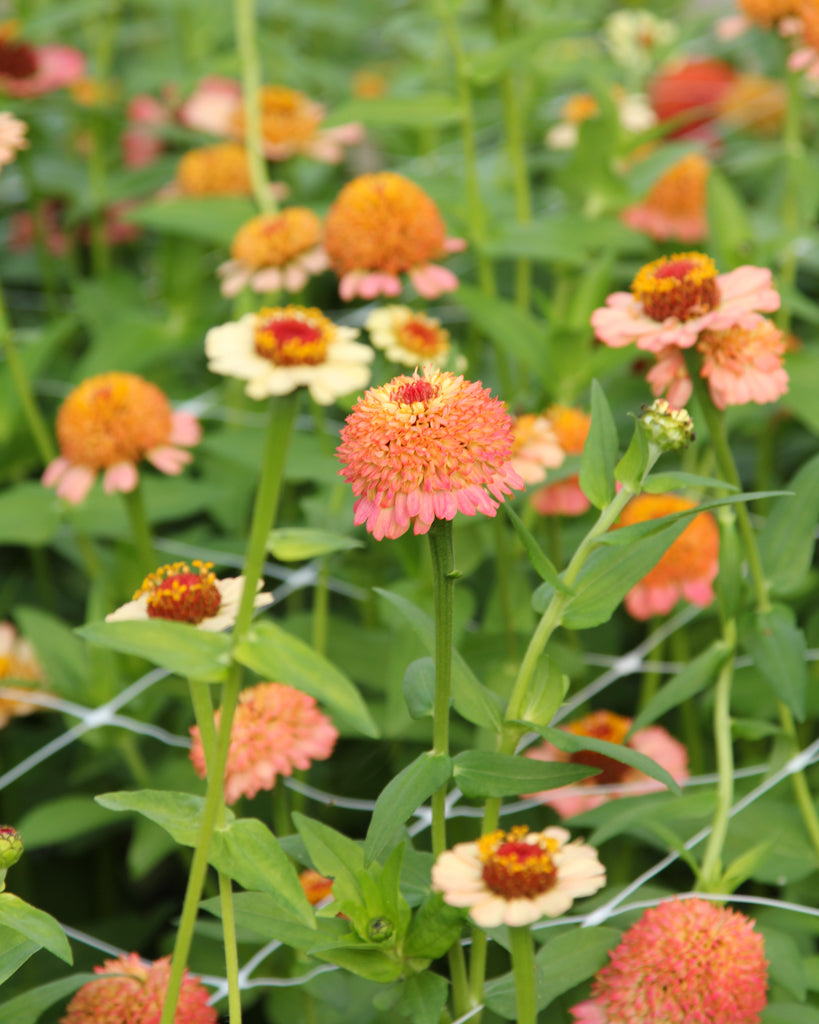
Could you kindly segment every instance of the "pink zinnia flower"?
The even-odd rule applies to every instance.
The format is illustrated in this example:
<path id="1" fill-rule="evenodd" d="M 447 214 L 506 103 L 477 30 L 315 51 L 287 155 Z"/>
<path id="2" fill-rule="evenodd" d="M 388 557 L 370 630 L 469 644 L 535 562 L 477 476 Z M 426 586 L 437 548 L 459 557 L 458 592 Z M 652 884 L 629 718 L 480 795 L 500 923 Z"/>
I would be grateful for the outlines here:
<path id="1" fill-rule="evenodd" d="M 201 80 L 192 94 L 181 106 L 179 112 L 179 120 L 186 127 L 219 136 L 228 136 L 232 118 L 242 101 L 242 91 L 240 83 L 236 80 L 222 76 L 207 76 Z"/>
<path id="2" fill-rule="evenodd" d="M 17 98 L 36 97 L 63 88 L 82 78 L 86 70 L 86 56 L 74 47 L 58 44 L 49 44 L 36 47 L 24 41 L 13 38 L 13 30 L 4 25 L 0 30 L 0 91 Z"/>
<path id="3" fill-rule="evenodd" d="M 654 184 L 643 201 L 628 207 L 621 214 L 622 220 L 630 227 L 658 241 L 664 241 L 671 238 L 686 242 L 698 242 L 707 235 L 706 202 L 706 188 L 711 165 L 708 160 L 695 152 L 684 157 L 664 172 Z"/>
<path id="4" fill-rule="evenodd" d="M 245 689 L 240 695 L 232 726 L 230 744 L 225 774 L 225 801 L 233 805 L 241 796 L 254 797 L 261 789 L 268 790 L 273 788 L 279 775 L 290 776 L 294 769 L 307 770 L 314 760 L 325 760 L 331 756 L 339 733 L 329 718 L 318 709 L 315 699 L 291 686 L 275 682 L 265 682 Z M 206 775 L 205 755 L 198 727 L 193 726 L 190 730 L 193 741 L 190 756 L 197 774 L 204 779 Z M 218 731 L 222 711 L 217 710 L 213 716 Z"/>
<path id="5" fill-rule="evenodd" d="M 127 105 L 127 128 L 123 133 L 120 141 L 124 164 L 131 168 L 145 167 L 154 163 L 165 149 L 165 142 L 157 130 L 172 123 L 173 115 L 169 105 L 149 94 L 134 95 Z"/>
<path id="6" fill-rule="evenodd" d="M 581 516 L 590 509 L 591 504 L 580 487 L 578 474 L 574 475 L 547 485 L 534 492 L 530 498 L 533 508 L 541 515 Z M 558 405 L 553 405 L 544 412 L 555 432 L 560 445 L 566 455 L 581 455 L 590 429 L 591 417 L 581 409 Z"/>
<path id="7" fill-rule="evenodd" d="M 103 965 L 95 967 L 94 971 L 99 977 L 83 985 L 72 998 L 59 1024 L 156 1024 L 161 1015 L 170 974 L 171 959 L 168 955 L 147 965 L 136 953 L 105 961 Z M 217 1024 L 218 1016 L 216 1010 L 208 1005 L 209 994 L 197 977 L 190 975 L 186 969 L 183 977 L 179 999 L 174 1019 L 177 1024 Z"/>
<path id="8" fill-rule="evenodd" d="M 354 525 L 364 524 L 377 540 L 402 536 L 412 524 L 415 535 L 427 533 L 435 518 L 451 520 L 457 512 L 495 516 L 499 504 L 515 489 L 523 489 L 524 482 L 510 463 L 513 438 L 512 423 L 503 403 L 490 397 L 489 390 L 447 371 L 425 366 L 423 376 L 399 376 L 381 387 L 370 388 L 358 401 L 343 427 L 337 454 L 345 467 L 339 472 L 352 486 L 356 496 Z"/>
<path id="9" fill-rule="evenodd" d="M 567 818 L 592 809 L 607 801 L 630 793 L 581 793 L 580 789 L 617 784 L 642 783 L 640 793 L 663 788 L 662 784 L 640 771 L 613 758 L 588 750 L 568 754 L 546 741 L 525 751 L 526 756 L 537 760 L 574 763 L 601 769 L 600 773 L 568 788 L 575 792 L 564 793 L 565 787 L 526 795 L 540 800 L 554 809 L 561 818 Z M 667 770 L 676 781 L 682 783 L 688 778 L 687 749 L 660 726 L 651 726 L 638 731 L 626 741 L 626 737 L 632 725 L 633 719 L 600 709 L 561 727 L 564 731 L 581 736 L 587 736 L 625 746 L 649 757 Z"/>
<path id="10" fill-rule="evenodd" d="M 139 475 L 136 464 L 144 458 L 165 474 L 176 475 L 192 460 L 192 454 L 184 449 L 199 443 L 201 428 L 196 418 L 187 413 L 173 411 L 167 398 L 158 387 L 135 374 L 110 372 L 87 379 L 71 392 L 62 404 L 57 414 L 56 431 L 61 454 L 46 467 L 41 480 L 46 487 L 56 486 L 58 495 L 73 504 L 84 501 L 99 472 L 103 470 L 103 486 L 106 493 L 132 491 L 137 486 Z"/>
<path id="11" fill-rule="evenodd" d="M 565 452 L 550 420 L 544 415 L 524 414 L 513 418 L 513 442 L 511 460 L 512 467 L 528 486 L 541 483 L 546 479 L 548 469 L 558 468 L 565 460 Z"/>
<path id="12" fill-rule="evenodd" d="M 499 830 L 484 835 L 475 842 L 463 842 L 439 855 L 432 869 L 432 889 L 442 893 L 444 902 L 455 907 L 468 907 L 471 919 L 483 929 L 501 926 L 519 927 L 536 922 L 543 916 L 556 917 L 566 912 L 575 899 L 593 894 L 605 885 L 605 872 L 595 849 L 578 840 L 569 843 L 570 833 L 562 827 L 552 826 L 540 832 L 530 832 L 527 826 L 515 826 L 507 832 Z"/>
<path id="13" fill-rule="evenodd" d="M 771 272 L 765 268 L 743 266 L 719 276 L 712 260 L 699 252 L 688 252 L 660 258 L 642 267 L 631 284 L 631 292 L 616 292 L 608 297 L 606 306 L 594 310 L 590 321 L 598 338 L 611 347 L 621 347 L 633 343 L 640 349 L 657 353 L 669 345 L 687 348 L 694 345 L 701 331 L 707 328 L 716 330 L 739 326 L 750 329 L 760 322 L 759 312 L 772 312 L 779 308 L 780 297 L 772 285 Z"/>
<path id="14" fill-rule="evenodd" d="M 625 932 L 619 945 L 609 954 L 611 962 L 599 971 L 592 987 L 592 998 L 572 1008 L 574 1020 L 586 1024 L 726 1024 L 757 1024 L 767 1001 L 767 966 L 762 935 L 754 931 L 754 921 L 738 912 L 698 898 L 675 899 L 646 910 L 640 920 Z"/>

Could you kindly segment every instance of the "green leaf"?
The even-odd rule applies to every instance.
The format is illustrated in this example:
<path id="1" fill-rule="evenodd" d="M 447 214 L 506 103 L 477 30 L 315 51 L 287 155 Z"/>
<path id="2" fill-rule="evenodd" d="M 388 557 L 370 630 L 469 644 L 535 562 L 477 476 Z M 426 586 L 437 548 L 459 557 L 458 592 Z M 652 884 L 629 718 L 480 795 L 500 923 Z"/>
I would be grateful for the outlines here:
<path id="1" fill-rule="evenodd" d="M 652 473 L 643 483 L 642 489 L 648 493 L 659 494 L 678 489 L 718 489 L 736 493 L 740 488 L 719 479 L 680 471 L 669 471 L 658 473 Z"/>
<path id="2" fill-rule="evenodd" d="M 615 478 L 626 487 L 635 493 L 639 493 L 648 463 L 649 453 L 649 448 L 645 430 L 638 419 L 634 425 L 634 429 L 631 441 L 627 450 L 616 466 L 614 472 Z"/>
<path id="3" fill-rule="evenodd" d="M 293 822 L 304 843 L 313 865 L 321 874 L 334 879 L 333 892 L 335 899 L 341 902 L 363 903 L 363 895 L 355 875 L 364 868 L 364 852 L 359 844 L 329 826 L 294 811 Z"/>
<path id="4" fill-rule="evenodd" d="M 753 251 L 754 234 L 748 216 L 748 212 L 740 194 L 717 167 L 712 167 L 708 175 L 707 190 L 707 214 L 709 249 L 720 267 L 729 270 L 747 262 L 749 253 Z"/>
<path id="5" fill-rule="evenodd" d="M 601 509 L 611 501 L 615 495 L 614 470 L 618 452 L 618 440 L 616 426 L 603 390 L 597 381 L 593 379 L 591 389 L 591 422 L 589 434 L 582 453 L 579 477 L 580 487 L 593 505 Z"/>
<path id="6" fill-rule="evenodd" d="M 187 237 L 228 248 L 237 230 L 257 213 L 254 205 L 249 199 L 235 197 L 187 198 L 157 200 L 144 203 L 122 214 L 127 221 L 161 233 Z"/>
<path id="7" fill-rule="evenodd" d="M 425 752 L 393 778 L 382 791 L 377 800 L 365 841 L 365 863 L 370 864 L 394 844 L 404 824 L 418 807 L 436 791 L 445 785 L 451 776 L 452 766 L 449 756 Z"/>
<path id="8" fill-rule="evenodd" d="M 807 994 L 805 973 L 799 947 L 793 936 L 766 925 L 760 925 L 759 930 L 763 933 L 766 958 L 769 962 L 769 979 L 781 986 L 799 1002 L 804 1002 Z"/>
<path id="9" fill-rule="evenodd" d="M 263 677 L 279 680 L 302 690 L 325 704 L 333 716 L 349 727 L 367 736 L 378 737 L 378 729 L 360 693 L 351 680 L 327 659 L 315 651 L 305 642 L 290 634 L 273 622 L 255 622 L 234 650 L 234 658 Z"/>
<path id="10" fill-rule="evenodd" d="M 354 100 L 335 108 L 325 123 L 329 126 L 354 121 L 360 121 L 367 125 L 375 126 L 412 128 L 441 126 L 458 122 L 463 119 L 463 106 L 453 97 L 445 93 L 429 93 L 412 97 L 382 97 L 364 100 Z"/>
<path id="11" fill-rule="evenodd" d="M 92 672 L 86 646 L 63 621 L 51 613 L 39 608 L 17 605 L 14 610 L 14 616 L 23 636 L 32 643 L 49 682 L 60 695 L 79 702 L 91 701 L 93 690 Z"/>
<path id="12" fill-rule="evenodd" d="M 521 706 L 520 717 L 529 722 L 548 725 L 563 702 L 570 686 L 570 679 L 552 659 L 544 655 L 537 662 L 534 673 Z"/>
<path id="13" fill-rule="evenodd" d="M 400 1005 L 401 1014 L 413 1024 L 438 1024 L 448 997 L 449 983 L 441 976 L 428 971 L 410 976 L 404 983 Z"/>
<path id="14" fill-rule="evenodd" d="M 724 871 L 720 883 L 719 892 L 733 893 L 753 875 L 758 866 L 762 863 L 773 853 L 777 846 L 777 839 L 769 839 L 756 844 L 732 861 Z"/>
<path id="15" fill-rule="evenodd" d="M 814 346 L 807 346 L 800 351 L 788 354 L 787 365 L 789 376 L 789 390 L 780 402 L 815 434 L 819 432 L 819 405 L 816 401 L 816 396 L 819 391 L 819 353 Z"/>
<path id="16" fill-rule="evenodd" d="M 457 755 L 453 760 L 454 780 L 467 798 L 517 796 L 572 784 L 599 773 L 599 770 L 580 765 L 541 761 L 531 758 L 487 751 L 467 750 Z"/>
<path id="17" fill-rule="evenodd" d="M 776 603 L 769 612 L 758 612 L 752 617 L 749 629 L 743 631 L 743 645 L 753 659 L 756 666 L 770 686 L 776 697 L 786 703 L 799 722 L 805 719 L 805 697 L 807 685 L 806 644 L 804 633 L 796 624 L 795 614 L 790 607 Z"/>
<path id="18" fill-rule="evenodd" d="M 546 324 L 510 301 L 487 295 L 477 287 L 461 284 L 452 299 L 467 311 L 477 327 L 492 341 L 499 351 L 533 374 L 544 384 L 550 384 L 550 375 Z"/>
<path id="19" fill-rule="evenodd" d="M 270 532 L 267 543 L 268 550 L 278 561 L 287 562 L 306 560 L 335 552 L 364 547 L 363 541 L 328 531 L 304 527 L 281 527 Z"/>
<path id="20" fill-rule="evenodd" d="M 730 648 L 721 641 L 717 640 L 665 684 L 635 717 L 630 731 L 630 735 L 656 721 L 670 710 L 691 699 L 707 687 L 731 654 Z"/>
<path id="21" fill-rule="evenodd" d="M 815 545 L 816 526 L 819 521 L 819 454 L 801 467 L 789 483 L 793 496 L 780 498 L 773 504 L 759 536 L 759 547 L 765 575 L 775 590 L 790 591 L 801 585 L 811 567 Z"/>
<path id="22" fill-rule="evenodd" d="M 33 482 L 22 482 L 5 490 L 0 497 L 0 545 L 38 546 L 45 545 L 53 539 L 60 522 L 60 503 L 53 491 Z"/>
<path id="23" fill-rule="evenodd" d="M 12 928 L 0 925 L 0 985 L 10 977 L 35 953 L 41 948 L 38 943 L 31 941 Z"/>
<path id="24" fill-rule="evenodd" d="M 769 1004 L 762 1010 L 761 1024 L 819 1024 L 819 1010 L 812 1006 L 791 1002 L 778 1002 Z"/>
<path id="25" fill-rule="evenodd" d="M 92 622 L 78 628 L 76 633 L 91 643 L 126 654 L 141 657 L 182 677 L 211 682 L 220 682 L 226 677 L 231 638 L 226 634 L 201 630 L 189 624 L 157 619 L 110 622 Z"/>
<path id="26" fill-rule="evenodd" d="M 434 659 L 425 656 L 410 663 L 405 672 L 402 684 L 403 693 L 407 704 L 410 716 L 414 719 L 432 716 L 433 711 L 435 688 L 435 670 Z"/>
<path id="27" fill-rule="evenodd" d="M 56 1003 L 62 1001 L 86 983 L 100 976 L 92 973 L 78 973 L 44 984 L 4 1002 L 0 1010 L 0 1024 L 35 1024 L 44 1012 Z M 0 973 L 0 983 L 3 978 Z"/>
<path id="28" fill-rule="evenodd" d="M 267 826 L 257 819 L 244 818 L 230 822 L 225 828 L 216 829 L 213 835 L 209 860 L 216 869 L 234 880 L 245 889 L 267 893 L 288 910 L 297 921 L 310 928 L 315 928 L 315 915 L 300 883 L 294 867 Z"/>
<path id="29" fill-rule="evenodd" d="M 679 785 L 666 770 L 651 758 L 623 744 L 616 744 L 589 736 L 573 734 L 558 728 L 547 726 L 535 726 L 530 723 L 524 723 L 563 752 L 573 753 L 588 750 L 601 754 L 617 762 L 630 766 L 660 782 L 678 796 L 681 792 Z"/>
<path id="30" fill-rule="evenodd" d="M 524 546 L 533 567 L 541 579 L 553 586 L 553 587 L 566 593 L 571 593 L 571 591 L 560 578 L 556 568 L 542 550 L 534 537 L 508 502 L 503 504 L 503 511 L 509 519 Z"/>
<path id="31" fill-rule="evenodd" d="M 95 796 L 97 803 L 111 811 L 139 813 L 164 829 L 180 845 L 195 847 L 198 842 L 204 799 L 189 793 L 144 789 L 145 790 L 109 792 Z M 227 809 L 225 813 L 229 821 L 234 820 L 233 812 Z"/>
<path id="32" fill-rule="evenodd" d="M 329 920 L 316 919 L 314 927 L 308 928 L 294 920 L 275 898 L 266 893 L 254 892 L 239 892 L 232 895 L 237 926 L 267 940 L 274 939 L 305 952 L 317 945 L 317 938 L 324 934 L 336 936 L 347 933 L 347 926 L 334 918 Z M 201 902 L 202 909 L 220 918 L 222 910 L 220 897 L 215 897 Z"/>
<path id="33" fill-rule="evenodd" d="M 488 727 L 498 731 L 502 722 L 498 699 L 494 694 L 481 684 L 458 651 L 453 648 L 452 675 L 453 701 L 455 708 L 462 717 L 476 725 Z M 376 587 L 373 591 L 397 608 L 411 625 L 431 656 L 435 654 L 434 625 L 430 617 L 401 595 Z"/>
<path id="34" fill-rule="evenodd" d="M 440 893 L 429 893 L 413 916 L 403 947 L 405 957 L 437 959 L 445 955 L 462 934 L 465 920 L 465 910 L 445 904 Z"/>
<path id="35" fill-rule="evenodd" d="M 335 964 L 361 977 L 384 984 L 394 981 L 402 975 L 405 969 L 403 964 L 376 947 L 357 946 L 349 942 L 345 944 L 339 943 L 335 949 L 310 949 L 309 953 L 319 959 Z"/>
<path id="36" fill-rule="evenodd" d="M 27 851 L 58 844 L 64 844 L 71 840 L 112 824 L 111 816 L 96 803 L 91 795 L 69 795 L 35 804 L 17 823 L 18 832 L 25 837 L 25 847 Z"/>
<path id="37" fill-rule="evenodd" d="M 50 915 L 44 911 L 30 905 L 12 893 L 2 892 L 0 896 L 0 920 L 4 926 L 13 929 L 69 964 L 73 963 L 73 955 L 65 934 L 59 923 Z"/>

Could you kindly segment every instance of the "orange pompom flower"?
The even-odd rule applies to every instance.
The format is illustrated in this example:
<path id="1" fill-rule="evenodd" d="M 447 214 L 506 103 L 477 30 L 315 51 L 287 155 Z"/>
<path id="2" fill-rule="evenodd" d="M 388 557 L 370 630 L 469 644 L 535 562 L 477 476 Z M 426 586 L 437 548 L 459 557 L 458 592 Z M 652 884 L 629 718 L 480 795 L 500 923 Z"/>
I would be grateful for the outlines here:
<path id="1" fill-rule="evenodd" d="M 701 241 L 707 235 L 706 202 L 706 187 L 711 165 L 707 159 L 699 154 L 693 153 L 684 157 L 663 173 L 652 187 L 644 200 L 625 209 L 622 214 L 622 219 L 628 226 L 649 236 L 658 241 L 664 241 L 671 238 L 686 242 Z"/>
<path id="2" fill-rule="evenodd" d="M 133 491 L 139 480 L 137 463 L 145 458 L 164 474 L 177 475 L 192 459 L 191 453 L 178 446 L 191 447 L 199 442 L 201 430 L 198 420 L 191 414 L 173 411 L 167 398 L 157 386 L 134 373 L 111 372 L 89 378 L 72 391 L 63 402 L 57 414 L 56 433 L 61 454 L 46 467 L 41 481 L 46 487 L 56 486 L 58 495 L 73 504 L 81 502 L 89 492 L 99 472 L 103 470 L 103 486 L 106 493 Z"/>
<path id="3" fill-rule="evenodd" d="M 332 268 L 340 278 L 339 293 L 344 302 L 359 297 L 370 300 L 382 294 L 394 298 L 402 291 L 401 274 L 407 273 L 418 294 L 425 298 L 435 298 L 458 287 L 457 277 L 449 270 L 430 261 L 466 247 L 462 239 L 447 238 L 444 222 L 434 201 L 414 182 L 393 171 L 358 176 L 343 188 L 330 208 L 325 225 L 325 245 Z"/>
<path id="4" fill-rule="evenodd" d="M 584 515 L 592 505 L 580 487 L 578 474 L 574 475 L 547 485 L 534 492 L 531 497 L 532 506 L 541 515 L 554 515 L 575 516 Z M 545 415 L 551 423 L 561 447 L 566 455 L 581 455 L 590 429 L 591 419 L 590 415 L 581 409 L 554 404 L 545 411 Z"/>
<path id="5" fill-rule="evenodd" d="M 510 463 L 513 438 L 512 422 L 503 403 L 490 397 L 489 390 L 447 371 L 425 366 L 422 376 L 398 376 L 385 385 L 369 389 L 357 402 L 342 429 L 337 455 L 345 467 L 339 472 L 352 486 L 356 496 L 354 525 L 364 524 L 377 540 L 402 536 L 412 524 L 415 535 L 427 533 L 436 518 L 452 520 L 457 512 L 495 516 L 498 506 L 513 489 L 523 489 L 524 482 Z"/>
<path id="6" fill-rule="evenodd" d="M 272 790 L 279 775 L 290 776 L 294 769 L 307 770 L 314 760 L 325 760 L 331 756 L 339 733 L 330 719 L 319 710 L 314 698 L 293 687 L 278 682 L 264 682 L 241 691 L 232 726 L 230 744 L 225 772 L 225 801 L 233 805 L 241 796 L 254 797 L 261 790 Z M 206 775 L 206 762 L 199 729 L 194 725 L 190 730 L 193 741 L 190 756 L 197 774 L 204 779 Z M 213 717 L 218 732 L 222 710 L 217 710 Z"/>
<path id="7" fill-rule="evenodd" d="M 246 148 L 238 142 L 222 142 L 189 150 L 179 160 L 176 173 L 176 183 L 182 195 L 191 197 L 214 196 L 249 196 L 252 191 Z"/>

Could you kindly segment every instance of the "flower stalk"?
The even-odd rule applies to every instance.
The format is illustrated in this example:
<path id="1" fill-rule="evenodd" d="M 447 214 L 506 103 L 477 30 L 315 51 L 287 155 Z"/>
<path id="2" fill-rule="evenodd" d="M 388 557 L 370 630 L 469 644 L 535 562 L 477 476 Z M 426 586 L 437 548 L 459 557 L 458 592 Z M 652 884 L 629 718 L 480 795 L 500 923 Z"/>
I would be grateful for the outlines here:
<path id="1" fill-rule="evenodd" d="M 257 31 L 254 0 L 234 0 L 234 20 L 238 51 L 242 69 L 242 85 L 245 128 L 245 141 L 251 184 L 255 201 L 262 212 L 276 212 L 277 205 L 271 193 L 263 149 L 262 123 L 259 96 L 261 85 L 261 70 L 258 48 L 256 43 Z"/>

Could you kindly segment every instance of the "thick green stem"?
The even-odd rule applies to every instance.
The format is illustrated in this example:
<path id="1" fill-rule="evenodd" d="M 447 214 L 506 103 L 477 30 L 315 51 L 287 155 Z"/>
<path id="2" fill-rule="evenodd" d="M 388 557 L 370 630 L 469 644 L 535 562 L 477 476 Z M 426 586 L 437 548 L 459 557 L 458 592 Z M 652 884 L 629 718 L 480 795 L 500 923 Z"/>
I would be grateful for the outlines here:
<path id="1" fill-rule="evenodd" d="M 145 573 L 151 572 L 156 568 L 158 559 L 154 546 L 152 533 L 146 510 L 140 482 L 131 492 L 123 494 L 127 512 L 131 525 L 133 541 L 141 567 Z"/>
<path id="2" fill-rule="evenodd" d="M 517 1013 L 516 1024 L 536 1024 L 537 1011 L 536 1007 L 535 980 L 536 975 L 533 938 L 530 927 L 510 927 L 509 932 L 511 943 L 511 956 L 515 980 Z"/>
<path id="3" fill-rule="evenodd" d="M 245 137 L 249 173 L 255 201 L 263 212 L 275 212 L 277 207 L 270 190 L 266 162 L 264 155 L 260 99 L 261 73 L 257 43 L 257 32 L 254 0 L 234 0 L 234 21 L 238 52 L 241 59 Z"/>
<path id="4" fill-rule="evenodd" d="M 435 627 L 435 693 L 433 713 L 433 753 L 449 755 L 449 731 L 454 601 L 454 562 L 451 520 L 435 519 L 428 534 L 432 561 Z M 447 789 L 446 784 L 432 796 L 432 850 L 436 857 L 446 849 L 445 801 Z"/>
<path id="5" fill-rule="evenodd" d="M 786 181 L 783 195 L 782 220 L 787 239 L 780 268 L 779 283 L 784 293 L 784 300 L 777 317 L 778 326 L 785 332 L 789 331 L 791 318 L 791 294 L 796 285 L 797 263 L 796 238 L 800 227 L 799 186 L 803 166 L 804 150 L 801 128 L 801 74 L 787 70 L 785 74 L 787 93 L 786 109 L 783 130 L 783 148 L 786 165 Z"/>

